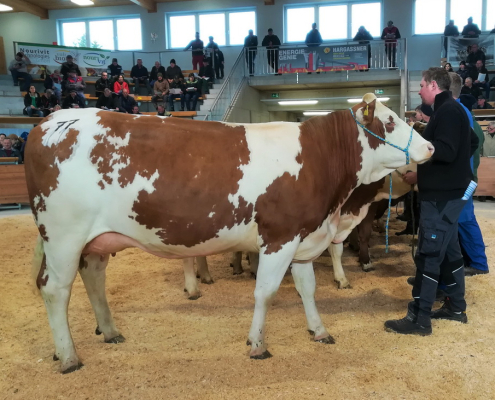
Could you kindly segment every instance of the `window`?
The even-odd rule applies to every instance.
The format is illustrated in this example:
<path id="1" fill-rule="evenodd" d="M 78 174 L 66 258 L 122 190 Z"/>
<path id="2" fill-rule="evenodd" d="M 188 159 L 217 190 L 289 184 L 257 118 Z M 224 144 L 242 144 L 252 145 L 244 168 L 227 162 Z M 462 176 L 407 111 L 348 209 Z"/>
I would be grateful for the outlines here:
<path id="1" fill-rule="evenodd" d="M 485 14 L 486 18 L 486 30 L 490 31 L 495 28 L 495 0 L 488 0 L 487 7 L 487 13 Z"/>
<path id="2" fill-rule="evenodd" d="M 142 37 L 141 22 L 140 18 L 115 18 L 111 19 L 96 19 L 76 21 L 59 21 L 60 31 L 60 42 L 66 46 L 84 47 L 99 48 L 107 50 L 142 50 Z"/>
<path id="3" fill-rule="evenodd" d="M 366 3 L 362 4 L 352 4 L 352 35 L 355 35 L 357 33 L 360 26 L 364 26 L 370 33 L 374 37 L 380 37 L 382 32 L 381 19 L 381 3 Z"/>
<path id="4" fill-rule="evenodd" d="M 473 20 L 473 23 L 477 24 L 480 29 L 482 29 L 482 0 L 469 0 L 468 8 L 465 0 L 451 0 L 450 11 L 450 19 L 455 21 L 454 22 L 456 26 L 457 24 L 460 34 L 463 28 L 467 23 L 467 19 L 472 16 Z"/>
<path id="5" fill-rule="evenodd" d="M 242 45 L 251 28 L 256 36 L 256 11 L 243 9 L 238 10 L 182 14 L 171 13 L 166 15 L 167 25 L 167 38 L 168 48 L 185 48 L 193 38 L 194 40 L 195 32 L 199 32 L 201 40 L 207 45 L 209 36 L 214 36 L 214 42 L 220 46 L 231 45 Z"/>
<path id="6" fill-rule="evenodd" d="M 206 39 L 210 36 L 214 36 L 214 42 L 223 47 L 226 43 L 225 24 L 225 13 L 220 13 L 218 14 L 207 14 L 199 15 L 199 27 L 200 37 Z"/>
<path id="7" fill-rule="evenodd" d="M 346 39 L 348 35 L 347 28 L 347 5 L 339 5 L 337 6 L 325 6 L 319 8 L 319 16 L 318 27 L 323 40 L 340 39 Z"/>
<path id="8" fill-rule="evenodd" d="M 415 5 L 415 34 L 434 34 L 443 33 L 446 25 L 446 0 L 416 0 Z"/>
<path id="9" fill-rule="evenodd" d="M 373 2 L 369 1 L 357 2 L 345 0 L 336 5 L 332 4 L 318 4 L 302 7 L 286 6 L 285 11 L 285 42 L 304 42 L 307 34 L 311 29 L 312 23 L 316 22 L 323 41 L 334 40 L 351 40 L 357 32 L 359 27 L 363 25 L 374 37 L 380 37 L 382 25 L 381 18 L 381 2 L 377 1 Z"/>
<path id="10" fill-rule="evenodd" d="M 243 45 L 245 37 L 247 36 L 250 29 L 253 29 L 255 35 L 256 33 L 256 14 L 253 10 L 248 12 L 243 12 L 229 13 L 229 41 L 230 45 Z"/>

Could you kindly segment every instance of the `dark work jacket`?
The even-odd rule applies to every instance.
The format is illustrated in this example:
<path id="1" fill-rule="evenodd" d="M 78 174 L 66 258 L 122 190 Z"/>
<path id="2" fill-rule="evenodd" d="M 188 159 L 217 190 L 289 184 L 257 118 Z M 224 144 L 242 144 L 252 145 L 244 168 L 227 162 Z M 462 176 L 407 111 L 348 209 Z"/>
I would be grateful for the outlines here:
<path id="1" fill-rule="evenodd" d="M 214 73 L 213 69 L 211 65 L 206 66 L 202 65 L 200 69 L 198 75 L 198 76 L 203 77 L 203 76 L 211 78 L 210 79 L 211 82 L 214 78 Z"/>
<path id="2" fill-rule="evenodd" d="M 67 109 L 72 108 L 72 104 L 77 104 L 80 108 L 84 108 L 86 107 L 85 103 L 81 98 L 79 95 L 76 95 L 74 99 L 72 98 L 70 94 L 66 96 L 62 104 L 62 108 L 65 109 Z"/>
<path id="3" fill-rule="evenodd" d="M 151 81 L 155 81 L 158 79 L 157 74 L 160 73 L 161 73 L 164 79 L 166 78 L 166 71 L 164 67 L 165 66 L 160 66 L 157 70 L 156 66 L 153 66 L 150 73 L 150 79 Z"/>
<path id="4" fill-rule="evenodd" d="M 107 68 L 107 69 L 110 74 L 110 76 L 117 76 L 123 74 L 123 71 L 122 66 L 121 66 L 117 64 L 116 66 L 112 64 L 110 64 Z"/>
<path id="5" fill-rule="evenodd" d="M 31 97 L 28 91 L 24 97 L 24 104 L 25 108 L 31 107 L 32 103 Z M 36 96 L 36 98 L 35 103 L 36 103 L 35 107 L 38 108 L 42 108 L 42 102 L 40 94 L 37 92 L 35 92 Z"/>
<path id="6" fill-rule="evenodd" d="M 465 25 L 463 29 L 462 34 L 464 37 L 473 38 L 478 38 L 481 33 L 481 32 L 477 24 L 472 23 L 472 24 Z M 471 31 L 475 32 L 475 34 L 469 35 L 468 32 L 469 32 Z"/>
<path id="7" fill-rule="evenodd" d="M 62 65 L 60 72 L 61 75 L 63 76 L 64 80 L 67 80 L 70 70 L 75 69 L 77 73 L 77 76 L 82 76 L 81 72 L 77 64 L 73 63 L 69 65 L 66 61 Z"/>
<path id="8" fill-rule="evenodd" d="M 461 94 L 465 94 L 474 96 L 476 100 L 481 94 L 482 94 L 480 89 L 478 86 L 474 86 L 474 85 L 470 88 L 465 85 L 464 85 L 461 90 Z"/>
<path id="9" fill-rule="evenodd" d="M 358 32 L 353 39 L 353 41 L 359 41 L 360 44 L 368 44 L 370 40 L 373 40 L 373 36 L 367 31 L 366 31 L 362 33 L 358 31 Z"/>
<path id="10" fill-rule="evenodd" d="M 469 77 L 469 71 L 466 66 L 466 68 L 463 70 L 459 69 L 456 73 L 461 77 L 463 82 L 464 82 L 467 77 Z"/>
<path id="11" fill-rule="evenodd" d="M 59 104 L 58 98 L 53 94 L 49 97 L 43 96 L 41 96 L 41 103 L 43 108 L 48 109 L 55 107 L 55 105 Z"/>
<path id="12" fill-rule="evenodd" d="M 104 80 L 101 78 L 97 80 L 95 84 L 95 91 L 98 92 L 103 92 L 106 87 L 112 91 L 113 89 L 113 83 L 108 79 Z"/>
<path id="13" fill-rule="evenodd" d="M 473 53 L 469 53 L 466 59 L 466 62 L 471 66 L 475 68 L 476 66 L 476 62 L 479 60 L 483 61 L 484 66 L 485 65 L 486 57 L 485 53 L 483 51 L 479 50 L 477 52 Z"/>
<path id="14" fill-rule="evenodd" d="M 477 80 L 480 73 L 485 74 L 485 80 L 482 82 L 489 82 L 489 77 L 487 69 L 484 67 L 483 67 L 479 70 L 476 68 L 472 69 L 471 71 L 472 71 L 470 75 L 473 80 L 473 82 Z"/>
<path id="15" fill-rule="evenodd" d="M 124 96 L 120 96 L 120 103 L 119 108 L 120 112 L 125 112 L 132 113 L 132 108 L 137 104 L 135 100 L 132 96 L 128 95 L 127 100 Z"/>
<path id="16" fill-rule="evenodd" d="M 131 72 L 131 78 L 138 78 L 145 77 L 149 77 L 149 74 L 147 68 L 143 66 L 142 65 L 140 69 L 138 66 L 139 65 L 136 65 L 132 67 Z"/>
<path id="17" fill-rule="evenodd" d="M 281 44 L 280 40 L 277 35 L 266 35 L 263 40 L 262 42 L 262 46 L 264 46 L 270 49 L 271 48 L 278 48 Z M 272 42 L 272 46 L 270 48 L 269 43 Z"/>
<path id="18" fill-rule="evenodd" d="M 444 32 L 444 36 L 459 36 L 459 34 L 458 27 L 454 25 L 454 26 L 447 25 L 445 28 Z"/>
<path id="19" fill-rule="evenodd" d="M 313 28 L 307 35 L 305 41 L 306 45 L 309 47 L 313 47 L 318 46 L 323 42 L 322 39 L 321 35 L 317 29 L 313 30 Z"/>
<path id="20" fill-rule="evenodd" d="M 258 46 L 258 39 L 256 35 L 250 36 L 249 35 L 245 37 L 244 46 L 246 48 L 250 48 L 251 51 L 257 51 L 256 47 Z"/>
<path id="21" fill-rule="evenodd" d="M 99 97 L 96 104 L 96 108 L 106 107 L 106 108 L 110 109 L 114 109 L 118 107 L 117 103 L 117 99 L 111 94 L 111 95 L 107 97 L 103 94 L 99 96 Z"/>
<path id="22" fill-rule="evenodd" d="M 478 147 L 478 138 L 471 128 L 468 117 L 461 104 L 455 101 L 448 90 L 435 96 L 434 110 L 430 120 L 422 136 L 433 144 L 435 151 L 431 159 L 427 162 L 417 166 L 419 196 L 422 201 L 448 201 L 462 198 L 466 189 L 473 178 L 473 174 L 470 165 L 470 159 Z"/>
<path id="23" fill-rule="evenodd" d="M 164 74 L 164 78 L 170 79 L 174 79 L 176 75 L 182 78 L 183 78 L 183 75 L 180 67 L 176 64 L 175 67 L 171 67 L 171 66 L 168 67 L 166 73 L 166 77 Z"/>
<path id="24" fill-rule="evenodd" d="M 204 44 L 202 40 L 198 39 L 194 39 L 196 40 L 192 40 L 185 49 L 186 50 L 188 50 L 190 47 L 192 50 L 192 55 L 195 56 L 199 56 L 203 55 Z"/>

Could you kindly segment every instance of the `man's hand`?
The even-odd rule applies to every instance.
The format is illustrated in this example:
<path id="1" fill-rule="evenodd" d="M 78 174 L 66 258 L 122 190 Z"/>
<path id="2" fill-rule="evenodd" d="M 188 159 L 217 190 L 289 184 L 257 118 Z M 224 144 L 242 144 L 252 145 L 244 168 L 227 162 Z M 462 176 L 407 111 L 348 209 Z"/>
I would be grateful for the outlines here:
<path id="1" fill-rule="evenodd" d="M 30 105 L 31 109 L 36 109 L 36 107 L 32 105 L 31 106 Z"/>
<path id="2" fill-rule="evenodd" d="M 475 80 L 474 84 L 475 83 L 480 83 L 480 81 L 479 80 Z"/>
<path id="3" fill-rule="evenodd" d="M 403 180 L 410 185 L 415 185 L 417 182 L 417 173 L 415 172 L 407 172 L 407 173 L 402 175 Z"/>

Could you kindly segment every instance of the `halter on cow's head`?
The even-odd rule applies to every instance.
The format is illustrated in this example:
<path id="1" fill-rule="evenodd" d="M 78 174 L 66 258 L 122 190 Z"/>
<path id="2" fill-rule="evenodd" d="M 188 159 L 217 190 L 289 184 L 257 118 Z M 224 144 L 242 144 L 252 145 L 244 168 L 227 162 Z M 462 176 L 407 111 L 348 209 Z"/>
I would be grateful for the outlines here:
<path id="1" fill-rule="evenodd" d="M 358 125 L 360 140 L 365 153 L 372 153 L 367 157 L 363 157 L 364 162 L 373 164 L 367 166 L 369 171 L 378 171 L 381 167 L 386 170 L 393 170 L 411 162 L 422 163 L 430 159 L 434 151 L 433 145 L 421 137 L 416 131 L 403 121 L 390 109 L 379 102 L 374 94 L 369 93 L 363 96 L 363 101 L 350 109 L 350 111 Z"/>

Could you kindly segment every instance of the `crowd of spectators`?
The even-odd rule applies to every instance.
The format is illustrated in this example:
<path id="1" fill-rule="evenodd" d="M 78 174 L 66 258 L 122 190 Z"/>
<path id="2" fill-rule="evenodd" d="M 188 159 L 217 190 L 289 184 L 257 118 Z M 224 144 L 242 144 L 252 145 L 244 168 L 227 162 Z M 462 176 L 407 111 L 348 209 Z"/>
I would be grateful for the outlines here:
<path id="1" fill-rule="evenodd" d="M 5 133 L 0 133 L 0 158 L 17 158 L 17 163 L 22 163 L 24 158 L 24 150 L 25 146 L 28 136 L 29 132 L 23 132 L 19 137 L 15 134 L 11 134 L 7 136 Z"/>

